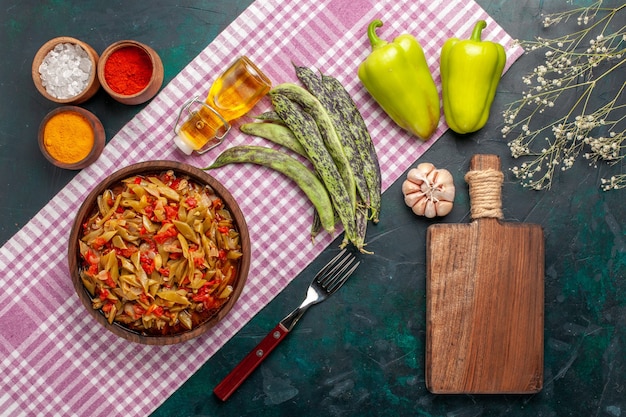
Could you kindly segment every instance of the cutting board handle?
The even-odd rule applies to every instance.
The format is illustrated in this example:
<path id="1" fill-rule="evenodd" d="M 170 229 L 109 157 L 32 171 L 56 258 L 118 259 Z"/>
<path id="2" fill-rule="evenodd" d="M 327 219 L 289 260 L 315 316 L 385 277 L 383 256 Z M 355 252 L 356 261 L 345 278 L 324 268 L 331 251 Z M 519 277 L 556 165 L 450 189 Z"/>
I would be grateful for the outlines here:
<path id="1" fill-rule="evenodd" d="M 504 177 L 501 168 L 500 158 L 496 155 L 487 155 L 479 154 L 473 156 L 470 162 L 470 171 L 465 175 L 465 179 L 469 186 L 471 213 L 472 220 L 487 218 L 503 219 L 501 192 Z"/>

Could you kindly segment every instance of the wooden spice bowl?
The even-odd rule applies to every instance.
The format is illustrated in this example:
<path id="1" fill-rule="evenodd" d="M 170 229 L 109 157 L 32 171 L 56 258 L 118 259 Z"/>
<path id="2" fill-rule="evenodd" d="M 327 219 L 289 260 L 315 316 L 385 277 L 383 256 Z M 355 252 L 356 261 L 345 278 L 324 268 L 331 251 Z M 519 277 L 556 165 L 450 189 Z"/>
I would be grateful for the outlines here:
<path id="1" fill-rule="evenodd" d="M 45 43 L 36 53 L 32 63 L 32 78 L 36 88 L 44 97 L 56 103 L 70 105 L 83 103 L 95 95 L 101 85 L 97 76 L 97 66 L 99 61 L 99 57 L 95 50 L 89 45 L 82 41 L 72 37 L 63 36 L 54 38 Z M 49 52 L 54 49 L 57 45 L 67 43 L 80 46 L 87 54 L 92 64 L 92 69 L 89 76 L 86 88 L 76 96 L 68 98 L 58 98 L 49 93 L 42 83 L 41 76 L 39 72 L 39 68 Z"/>
<path id="2" fill-rule="evenodd" d="M 78 170 L 86 167 L 97 160 L 104 148 L 106 140 L 106 136 L 104 128 L 99 119 L 91 112 L 81 107 L 75 106 L 61 106 L 48 113 L 41 122 L 38 133 L 38 142 L 40 150 L 46 159 L 53 164 L 58 167 L 71 170 Z M 93 143 L 88 153 L 80 160 L 69 162 L 61 159 L 55 156 L 55 152 L 51 151 L 51 145 L 45 141 L 50 139 L 50 135 L 46 135 L 46 128 L 51 120 L 62 113 L 67 113 L 74 116 L 79 116 L 81 121 L 85 121 L 93 134 Z M 56 132 L 65 136 L 68 141 L 73 140 L 71 131 L 67 130 L 71 126 L 65 125 L 57 127 L 63 131 Z M 74 146 L 70 142 L 69 146 Z"/>
<path id="3" fill-rule="evenodd" d="M 112 44 L 104 50 L 98 63 L 98 76 L 100 83 L 104 89 L 112 98 L 121 103 L 129 105 L 134 105 L 141 104 L 153 98 L 158 92 L 162 86 L 164 75 L 164 68 L 160 57 L 154 49 L 142 43 L 132 40 L 122 40 Z M 113 54 L 124 48 L 135 48 L 145 54 L 149 59 L 152 71 L 151 76 L 147 84 L 142 90 L 129 94 L 121 93 L 112 88 L 107 79 L 107 62 Z"/>
<path id="4" fill-rule="evenodd" d="M 213 177 L 206 172 L 190 165 L 174 161 L 157 161 L 140 162 L 123 168 L 107 177 L 90 192 L 79 209 L 70 232 L 68 248 L 68 262 L 73 286 L 81 302 L 89 314 L 101 325 L 116 335 L 133 342 L 149 345 L 166 345 L 184 342 L 202 335 L 220 322 L 230 311 L 238 299 L 246 283 L 250 266 L 251 248 L 248 228 L 244 217 L 236 201 L 227 189 Z M 228 299 L 219 310 L 191 329 L 163 335 L 134 330 L 116 321 L 109 323 L 102 310 L 93 309 L 92 296 L 86 288 L 81 278 L 81 269 L 86 268 L 86 263 L 82 260 L 79 241 L 84 233 L 84 226 L 98 208 L 98 197 L 106 190 L 113 190 L 122 180 L 140 175 L 161 174 L 171 170 L 177 178 L 185 177 L 201 186 L 209 186 L 221 200 L 233 219 L 233 224 L 239 235 L 239 241 L 242 255 L 239 259 L 234 280 L 231 284 L 233 289 Z"/>

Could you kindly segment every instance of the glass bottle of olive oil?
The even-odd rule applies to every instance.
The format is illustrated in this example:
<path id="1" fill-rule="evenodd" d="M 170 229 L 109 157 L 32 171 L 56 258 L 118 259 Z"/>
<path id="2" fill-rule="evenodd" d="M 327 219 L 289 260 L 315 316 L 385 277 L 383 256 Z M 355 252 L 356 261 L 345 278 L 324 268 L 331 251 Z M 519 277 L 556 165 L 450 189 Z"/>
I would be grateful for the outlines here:
<path id="1" fill-rule="evenodd" d="M 248 57 L 242 56 L 235 61 L 228 69 L 215 80 L 210 89 L 206 101 L 193 100 L 185 107 L 188 111 L 188 117 L 177 129 L 176 144 L 183 152 L 189 155 L 194 151 L 201 153 L 205 152 L 221 142 L 230 129 L 230 122 L 244 115 L 254 107 L 262 97 L 270 91 L 271 81 Z"/>

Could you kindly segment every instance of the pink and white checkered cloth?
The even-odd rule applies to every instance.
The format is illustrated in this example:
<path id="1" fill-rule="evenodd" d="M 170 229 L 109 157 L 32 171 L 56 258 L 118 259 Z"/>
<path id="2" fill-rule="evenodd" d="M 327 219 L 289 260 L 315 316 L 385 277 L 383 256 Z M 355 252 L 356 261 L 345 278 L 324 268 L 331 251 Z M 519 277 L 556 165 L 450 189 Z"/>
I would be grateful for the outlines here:
<path id="1" fill-rule="evenodd" d="M 522 53 L 509 36 L 472 0 L 450 2 L 403 0 L 326 0 L 287 2 L 276 0 L 259 0 L 251 5 L 112 139 L 97 162 L 82 171 L 19 232 L 0 249 L 0 331 L 0 415 L 48 415 L 79 416 L 144 415 L 154 410 L 333 241 L 331 237 L 322 233 L 314 246 L 308 236 L 313 207 L 291 181 L 265 168 L 245 165 L 229 166 L 210 172 L 232 192 L 242 209 L 249 225 L 252 245 L 252 262 L 247 285 L 236 305 L 223 322 L 202 337 L 175 346 L 148 346 L 131 343 L 106 331 L 85 312 L 72 286 L 66 258 L 69 230 L 81 201 L 97 183 L 118 169 L 132 163 L 158 159 L 180 160 L 199 167 L 209 166 L 221 148 L 201 156 L 184 157 L 173 145 L 173 129 L 179 109 L 190 97 L 206 94 L 214 78 L 239 55 L 246 54 L 276 83 L 297 80 L 291 62 L 310 67 L 339 79 L 352 95 L 364 117 L 377 149 L 383 173 L 383 190 L 396 180 L 446 129 L 443 119 L 433 138 L 425 144 L 397 128 L 368 95 L 356 77 L 358 64 L 371 52 L 365 29 L 371 20 L 379 17 L 385 24 L 377 33 L 388 40 L 408 31 L 420 40 L 439 86 L 438 52 L 447 37 L 468 37 L 477 19 L 485 19 L 488 24 L 482 38 L 502 43 L 507 51 L 507 69 Z M 240 133 L 235 125 L 222 149 L 233 144 L 268 143 Z M 271 107 L 266 98 L 251 112 L 255 115 Z"/>

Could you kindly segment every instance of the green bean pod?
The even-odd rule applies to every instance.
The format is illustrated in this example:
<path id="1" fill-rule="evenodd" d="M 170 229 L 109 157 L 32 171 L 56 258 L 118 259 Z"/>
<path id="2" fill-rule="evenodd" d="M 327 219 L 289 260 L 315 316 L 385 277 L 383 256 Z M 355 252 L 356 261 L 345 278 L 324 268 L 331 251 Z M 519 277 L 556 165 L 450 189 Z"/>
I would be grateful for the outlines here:
<path id="1" fill-rule="evenodd" d="M 322 227 L 320 219 L 318 214 L 316 210 L 315 210 L 313 214 L 313 218 L 310 230 L 310 235 L 312 242 L 314 242 L 316 237 L 318 236 L 322 229 Z"/>
<path id="2" fill-rule="evenodd" d="M 276 112 L 272 110 L 269 110 L 254 117 L 255 119 L 267 122 L 271 122 L 280 124 L 284 124 L 280 118 Z"/>
<path id="3" fill-rule="evenodd" d="M 307 157 L 306 152 L 291 130 L 283 124 L 277 124 L 273 122 L 257 122 L 253 123 L 248 123 L 241 125 L 240 130 L 244 133 L 263 138 L 282 146 L 302 156 Z"/>
<path id="4" fill-rule="evenodd" d="M 312 70 L 306 67 L 294 65 L 297 77 L 310 93 L 319 100 L 326 110 L 335 130 L 352 170 L 354 177 L 356 189 L 362 201 L 369 206 L 370 199 L 367 181 L 365 177 L 364 164 L 353 133 L 347 121 L 342 115 L 340 110 L 338 97 L 333 97 L 334 93 L 330 91 L 324 86 L 321 78 Z"/>
<path id="5" fill-rule="evenodd" d="M 325 186 L 333 202 L 333 206 L 345 229 L 344 246 L 349 241 L 356 242 L 355 206 L 347 190 L 337 167 L 323 141 L 316 123 L 312 116 L 280 92 L 273 90 L 269 94 L 275 109 L 281 118 L 294 134 L 306 151 L 307 155 Z"/>
<path id="6" fill-rule="evenodd" d="M 335 232 L 333 205 L 325 187 L 315 174 L 308 169 L 304 164 L 292 157 L 280 151 L 266 147 L 246 145 L 247 146 L 234 146 L 222 152 L 213 163 L 204 169 L 208 170 L 218 168 L 233 163 L 251 163 L 267 167 L 277 171 L 293 180 L 307 196 L 317 211 L 322 227 L 331 234 Z"/>
<path id="7" fill-rule="evenodd" d="M 356 207 L 355 217 L 355 221 L 357 229 L 357 242 L 355 246 L 359 247 L 361 252 L 370 254 L 374 252 L 364 251 L 366 233 L 367 229 L 368 221 L 368 207 L 364 205 L 360 205 Z"/>
<path id="8" fill-rule="evenodd" d="M 331 96 L 334 100 L 334 107 L 340 110 L 340 114 L 342 119 L 346 120 L 353 133 L 355 138 L 356 148 L 358 150 L 364 165 L 364 172 L 368 186 L 370 197 L 370 206 L 372 213 L 372 219 L 376 224 L 379 220 L 381 204 L 381 172 L 376 150 L 366 125 L 356 105 L 343 85 L 335 78 L 330 76 L 322 75 L 322 82 L 325 88 L 331 92 Z"/>
<path id="9" fill-rule="evenodd" d="M 356 189 L 355 176 L 342 145 L 338 137 L 332 122 L 324 106 L 310 92 L 296 84 L 290 83 L 282 83 L 273 88 L 273 94 L 282 94 L 286 97 L 300 106 L 303 111 L 311 115 L 315 121 L 317 125 L 324 144 L 328 150 L 339 170 L 340 176 L 343 180 L 354 207 L 356 207 Z"/>

